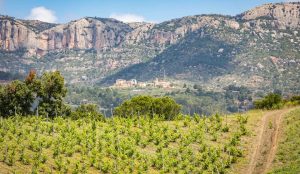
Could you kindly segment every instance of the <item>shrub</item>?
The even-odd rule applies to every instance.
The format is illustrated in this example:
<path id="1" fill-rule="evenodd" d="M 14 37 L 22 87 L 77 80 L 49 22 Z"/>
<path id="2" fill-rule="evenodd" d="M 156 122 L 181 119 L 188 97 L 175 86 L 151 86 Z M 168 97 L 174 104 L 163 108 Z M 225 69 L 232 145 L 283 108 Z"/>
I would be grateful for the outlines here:
<path id="1" fill-rule="evenodd" d="M 292 102 L 296 104 L 296 105 L 299 104 L 300 104 L 300 96 L 294 96 L 289 100 Z"/>
<path id="2" fill-rule="evenodd" d="M 262 99 L 260 100 L 255 101 L 254 104 L 256 109 L 269 109 L 267 110 L 274 109 L 280 109 L 278 108 L 282 107 L 282 99 L 281 95 L 273 93 L 271 93 L 269 94 Z"/>

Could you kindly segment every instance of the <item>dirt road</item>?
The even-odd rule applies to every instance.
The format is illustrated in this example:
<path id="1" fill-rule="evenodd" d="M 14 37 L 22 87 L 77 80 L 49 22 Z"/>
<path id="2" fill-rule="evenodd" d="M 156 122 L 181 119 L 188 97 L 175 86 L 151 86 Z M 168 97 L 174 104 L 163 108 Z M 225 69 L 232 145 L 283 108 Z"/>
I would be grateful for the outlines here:
<path id="1" fill-rule="evenodd" d="M 265 114 L 262 118 L 262 125 L 259 129 L 259 133 L 255 141 L 256 143 L 252 153 L 250 163 L 247 172 L 249 174 L 257 174 L 266 173 L 271 166 L 275 156 L 278 143 L 278 138 L 281 130 L 280 127 L 282 120 L 283 116 L 285 115 L 293 109 L 284 109 L 282 110 L 278 110 L 269 112 Z"/>

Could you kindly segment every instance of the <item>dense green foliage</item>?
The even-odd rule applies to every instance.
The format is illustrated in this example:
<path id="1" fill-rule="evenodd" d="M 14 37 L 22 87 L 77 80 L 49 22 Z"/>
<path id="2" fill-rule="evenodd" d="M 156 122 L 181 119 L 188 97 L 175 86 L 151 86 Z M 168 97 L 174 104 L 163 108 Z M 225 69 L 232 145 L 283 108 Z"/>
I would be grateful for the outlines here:
<path id="1" fill-rule="evenodd" d="M 20 114 L 23 115 L 32 114 L 33 112 L 37 112 L 43 115 L 47 115 L 51 117 L 58 115 L 63 115 L 67 113 L 68 109 L 63 102 L 63 98 L 66 94 L 66 89 L 64 85 L 64 79 L 58 71 L 54 72 L 44 73 L 41 77 L 37 77 L 35 72 L 31 71 L 24 81 L 15 80 L 0 89 L 0 115 L 4 116 L 8 116 Z"/>
<path id="2" fill-rule="evenodd" d="M 181 108 L 181 106 L 176 103 L 172 98 L 168 97 L 161 97 L 157 98 L 149 96 L 136 96 L 131 99 L 126 101 L 119 106 L 115 108 L 114 113 L 116 115 L 122 117 L 147 116 L 151 118 L 155 116 L 157 116 L 165 120 L 171 120 L 175 118 L 179 113 Z"/>
<path id="3" fill-rule="evenodd" d="M 75 119 L 85 118 L 97 120 L 102 120 L 104 118 L 102 114 L 100 114 L 98 110 L 98 106 L 94 104 L 85 104 L 78 106 L 75 110 L 75 111 L 71 113 L 71 118 L 77 120 Z"/>
<path id="4" fill-rule="evenodd" d="M 243 136 L 248 135 L 245 126 L 248 117 L 240 116 L 232 124 L 240 126 L 229 127 L 218 114 L 214 116 L 202 118 L 198 116 L 193 117 L 183 116 L 180 120 L 170 121 L 159 121 L 152 119 L 140 117 L 132 118 L 126 118 L 116 117 L 102 121 L 97 121 L 93 119 L 83 119 L 73 120 L 69 118 L 57 117 L 50 119 L 35 116 L 31 117 L 10 117 L 0 120 L 0 169 L 5 173 L 16 172 L 29 173 L 118 173 L 121 171 L 125 173 L 227 173 L 228 169 L 242 156 L 242 150 L 240 144 Z"/>
<path id="5" fill-rule="evenodd" d="M 275 169 L 270 173 L 300 173 L 300 141 L 299 137 L 300 127 L 300 109 L 293 111 L 285 117 L 283 124 L 284 129 L 283 132 L 284 132 L 279 144 L 277 152 L 275 158 L 275 163 L 274 167 Z"/>
<path id="6" fill-rule="evenodd" d="M 34 99 L 33 93 L 29 87 L 23 82 L 17 80 L 3 87 L 1 87 L 0 94 L 0 115 L 6 116 L 7 115 L 12 115 L 17 113 L 22 114 L 29 114 L 31 105 L 33 103 Z"/>
<path id="7" fill-rule="evenodd" d="M 40 109 L 42 113 L 48 113 L 51 117 L 59 115 L 63 115 L 67 112 L 68 108 L 66 108 L 65 104 L 64 106 L 63 99 L 66 95 L 67 90 L 64 83 L 64 79 L 58 71 L 53 72 L 49 73 L 44 73 L 41 78 L 40 81 L 41 82 L 40 91 L 37 92 L 41 95 L 39 97 L 41 98 L 40 105 Z"/>
<path id="8" fill-rule="evenodd" d="M 271 93 L 269 94 L 262 99 L 260 100 L 258 100 L 254 102 L 255 108 L 260 109 L 277 109 L 281 107 L 282 107 L 282 99 L 281 95 L 275 93 Z"/>

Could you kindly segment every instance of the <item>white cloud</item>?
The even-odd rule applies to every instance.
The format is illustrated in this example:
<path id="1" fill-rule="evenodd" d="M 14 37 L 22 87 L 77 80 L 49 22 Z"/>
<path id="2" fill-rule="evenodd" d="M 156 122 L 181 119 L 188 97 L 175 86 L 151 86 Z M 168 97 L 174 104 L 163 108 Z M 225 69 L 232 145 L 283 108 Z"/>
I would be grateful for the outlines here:
<path id="1" fill-rule="evenodd" d="M 57 17 L 55 16 L 55 12 L 42 6 L 38 7 L 36 7 L 32 9 L 31 10 L 30 14 L 27 18 L 27 19 L 34 20 L 39 20 L 45 22 L 53 23 L 57 21 Z"/>
<path id="2" fill-rule="evenodd" d="M 108 17 L 113 18 L 126 23 L 137 22 L 146 22 L 146 19 L 142 16 L 128 13 L 126 14 L 119 14 L 113 13 L 115 14 L 112 14 Z"/>

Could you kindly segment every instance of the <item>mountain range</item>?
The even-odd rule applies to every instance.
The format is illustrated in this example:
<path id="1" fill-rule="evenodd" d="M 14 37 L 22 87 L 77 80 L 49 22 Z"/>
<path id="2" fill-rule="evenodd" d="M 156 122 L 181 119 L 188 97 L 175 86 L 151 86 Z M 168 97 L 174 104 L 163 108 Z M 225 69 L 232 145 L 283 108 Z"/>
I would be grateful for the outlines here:
<path id="1" fill-rule="evenodd" d="M 288 3 L 266 4 L 235 16 L 213 15 L 202 15 L 188 16 L 156 24 L 152 23 L 126 23 L 110 18 L 86 17 L 63 24 L 54 24 L 38 21 L 17 19 L 7 16 L 0 16 L 0 72 L 25 74 L 31 69 L 35 69 L 40 73 L 51 70 L 60 70 L 65 77 L 68 83 L 77 84 L 111 85 L 117 79 L 136 79 L 140 81 L 148 81 L 166 76 L 169 80 L 189 82 L 202 85 L 206 89 L 218 91 L 229 85 L 246 86 L 257 91 L 264 90 L 279 89 L 286 93 L 300 93 L 300 76 L 299 72 L 300 64 L 300 2 Z"/>

